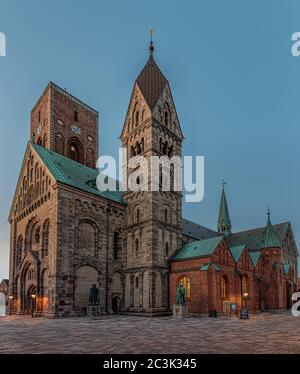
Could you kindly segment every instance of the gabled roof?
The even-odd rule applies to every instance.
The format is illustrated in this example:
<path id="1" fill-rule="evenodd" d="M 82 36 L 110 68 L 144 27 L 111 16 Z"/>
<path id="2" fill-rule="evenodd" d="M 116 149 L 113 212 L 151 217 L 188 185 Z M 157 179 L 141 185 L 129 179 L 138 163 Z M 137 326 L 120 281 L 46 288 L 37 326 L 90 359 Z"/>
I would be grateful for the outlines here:
<path id="1" fill-rule="evenodd" d="M 221 235 L 217 233 L 217 232 L 206 227 L 198 224 L 187 219 L 183 219 L 182 221 L 182 225 L 183 235 L 194 239 L 201 240 L 210 238 L 218 236 L 222 236 Z"/>
<path id="2" fill-rule="evenodd" d="M 184 245 L 172 258 L 172 260 L 182 260 L 194 258 L 205 257 L 212 255 L 214 251 L 217 247 L 223 238 L 222 236 L 218 236 L 213 238 L 197 241 L 190 242 Z"/>
<path id="3" fill-rule="evenodd" d="M 226 240 L 229 246 L 236 246 L 240 245 L 245 244 L 248 249 L 253 251 L 258 249 L 260 243 L 264 233 L 265 227 L 259 227 L 261 228 L 252 229 L 234 233 L 227 237 Z M 281 244 L 282 244 L 289 226 L 290 224 L 289 222 L 286 222 L 273 225 L 273 228 L 276 233 L 279 240 Z"/>
<path id="4" fill-rule="evenodd" d="M 249 252 L 249 255 L 251 260 L 254 267 L 256 267 L 256 266 L 261 255 L 261 252 L 259 251 L 255 252 Z"/>
<path id="5" fill-rule="evenodd" d="M 56 181 L 91 194 L 99 196 L 106 199 L 114 201 L 118 203 L 124 204 L 122 191 L 110 191 L 100 192 L 97 188 L 96 183 L 96 179 L 99 173 L 97 170 L 90 168 L 71 159 L 36 144 L 31 143 L 32 146 L 36 151 Z M 118 181 L 117 183 L 117 189 L 118 187 Z"/>
<path id="6" fill-rule="evenodd" d="M 231 246 L 231 247 L 229 246 L 230 251 L 235 262 L 236 263 L 237 263 L 243 252 L 246 247 L 245 245 L 241 245 L 239 246 Z"/>
<path id="7" fill-rule="evenodd" d="M 211 263 L 207 263 L 200 266 L 199 270 L 202 271 L 208 271 L 209 267 L 212 266 L 216 271 L 220 271 L 220 267 L 219 266 L 215 264 L 210 262 Z"/>
<path id="8" fill-rule="evenodd" d="M 268 211 L 268 215 L 267 224 L 265 228 L 261 239 L 258 246 L 258 249 L 269 248 L 280 248 L 281 244 L 277 235 L 271 223 L 270 217 L 270 213 Z"/>
<path id="9" fill-rule="evenodd" d="M 163 74 L 156 63 L 152 54 L 151 53 L 149 59 L 136 80 L 136 82 L 142 93 L 151 111 L 154 109 L 168 81 Z"/>

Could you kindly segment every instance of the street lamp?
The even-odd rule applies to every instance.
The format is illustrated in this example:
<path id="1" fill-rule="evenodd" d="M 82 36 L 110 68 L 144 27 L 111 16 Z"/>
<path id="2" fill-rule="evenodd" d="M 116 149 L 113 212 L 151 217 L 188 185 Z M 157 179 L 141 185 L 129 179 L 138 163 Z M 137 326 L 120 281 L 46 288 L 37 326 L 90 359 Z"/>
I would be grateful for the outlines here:
<path id="1" fill-rule="evenodd" d="M 243 295 L 243 296 L 245 303 L 245 309 L 247 309 L 247 305 L 248 297 L 249 296 L 247 292 L 246 291 Z"/>
<path id="2" fill-rule="evenodd" d="M 249 315 L 247 306 L 247 302 L 249 298 L 249 294 L 246 292 L 244 293 L 243 294 L 244 307 L 245 308 L 241 309 L 240 318 L 243 319 L 249 319 Z"/>
<path id="3" fill-rule="evenodd" d="M 35 302 L 36 296 L 37 295 L 33 294 L 31 295 L 32 301 L 32 319 L 34 316 Z"/>
<path id="4" fill-rule="evenodd" d="M 9 314 L 11 317 L 11 308 L 12 310 L 11 306 L 13 298 L 13 297 L 11 294 L 9 297 Z"/>

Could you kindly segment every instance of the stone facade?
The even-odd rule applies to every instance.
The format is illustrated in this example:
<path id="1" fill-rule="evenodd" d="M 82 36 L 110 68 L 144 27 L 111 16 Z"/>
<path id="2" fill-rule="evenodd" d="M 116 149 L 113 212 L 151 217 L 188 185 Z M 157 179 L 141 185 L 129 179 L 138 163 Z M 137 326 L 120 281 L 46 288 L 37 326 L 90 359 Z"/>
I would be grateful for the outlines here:
<path id="1" fill-rule="evenodd" d="M 293 290 L 297 273 L 297 251 L 291 228 L 285 237 L 283 247 L 265 250 L 256 266 L 252 265 L 247 249 L 236 264 L 233 259 L 228 243 L 224 238 L 213 256 L 182 261 L 174 261 L 174 256 L 186 243 L 221 234 L 182 219 L 182 207 L 181 194 L 172 187 L 170 192 L 163 191 L 163 185 L 168 182 L 159 178 L 157 191 L 143 190 L 143 174 L 138 164 L 128 166 L 127 173 L 133 182 L 142 187 L 136 192 L 125 192 L 120 200 L 117 196 L 101 194 L 95 187 L 95 163 L 98 156 L 99 113 L 50 81 L 31 113 L 30 124 L 30 140 L 26 150 L 9 217 L 10 229 L 10 293 L 13 297 L 12 312 L 19 314 L 33 313 L 47 317 L 58 317 L 87 314 L 89 288 L 94 284 L 99 288 L 101 313 L 105 314 L 122 312 L 158 315 L 169 313 L 174 302 L 176 285 L 183 276 L 189 279 L 190 293 L 188 300 L 190 314 L 208 313 L 212 309 L 216 309 L 218 313 L 227 312 L 228 302 L 236 302 L 241 305 L 240 274 L 247 274 L 250 294 L 249 306 L 252 310 L 267 309 L 281 309 L 287 306 L 284 290 L 287 276 Z M 127 152 L 128 161 L 142 155 L 149 161 L 151 156 L 181 156 L 183 136 L 169 84 L 155 63 L 151 46 L 149 60 L 135 82 L 121 136 L 122 145 Z M 220 283 L 223 275 L 228 278 L 229 296 L 227 301 L 222 298 Z M 206 271 L 199 271 L 199 267 L 209 261 L 217 267 L 209 266 Z M 262 276 L 268 286 L 260 291 L 259 280 Z M 280 265 L 289 262 L 289 269 L 284 276 Z M 225 253 L 226 262 L 221 261 L 220 252 Z M 171 183 L 174 176 L 171 171 Z"/>

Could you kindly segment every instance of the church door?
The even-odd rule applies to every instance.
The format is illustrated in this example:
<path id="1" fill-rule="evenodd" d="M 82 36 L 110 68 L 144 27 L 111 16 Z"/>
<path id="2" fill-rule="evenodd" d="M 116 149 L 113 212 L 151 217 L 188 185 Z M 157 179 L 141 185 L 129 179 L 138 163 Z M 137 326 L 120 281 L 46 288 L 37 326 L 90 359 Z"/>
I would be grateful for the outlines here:
<path id="1" fill-rule="evenodd" d="M 113 297 L 112 302 L 112 309 L 114 314 L 118 314 L 120 312 L 121 306 L 121 299 L 117 296 L 115 297 Z"/>

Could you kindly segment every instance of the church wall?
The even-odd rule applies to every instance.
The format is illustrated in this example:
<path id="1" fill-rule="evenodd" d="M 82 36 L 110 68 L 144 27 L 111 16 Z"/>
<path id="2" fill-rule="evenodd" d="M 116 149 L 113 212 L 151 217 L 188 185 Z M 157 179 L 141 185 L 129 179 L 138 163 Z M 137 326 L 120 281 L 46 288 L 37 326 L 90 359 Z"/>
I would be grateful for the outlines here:
<path id="1" fill-rule="evenodd" d="M 122 272 L 121 258 L 115 260 L 113 253 L 114 232 L 118 231 L 121 236 L 124 217 L 124 209 L 122 205 L 110 203 L 109 201 L 86 194 L 79 191 L 64 187 L 59 189 L 58 238 L 58 248 L 57 271 L 59 275 L 57 285 L 58 303 L 57 307 L 58 313 L 63 315 L 74 314 L 85 314 L 87 306 L 82 304 L 83 300 L 87 300 L 82 293 L 87 293 L 87 285 L 90 281 L 90 287 L 95 283 L 99 289 L 100 304 L 102 313 L 112 313 L 113 277 L 115 272 Z M 85 284 L 80 294 L 78 290 L 78 284 Z M 76 301 L 79 297 L 82 303 Z M 86 267 L 83 272 L 82 267 Z"/>

